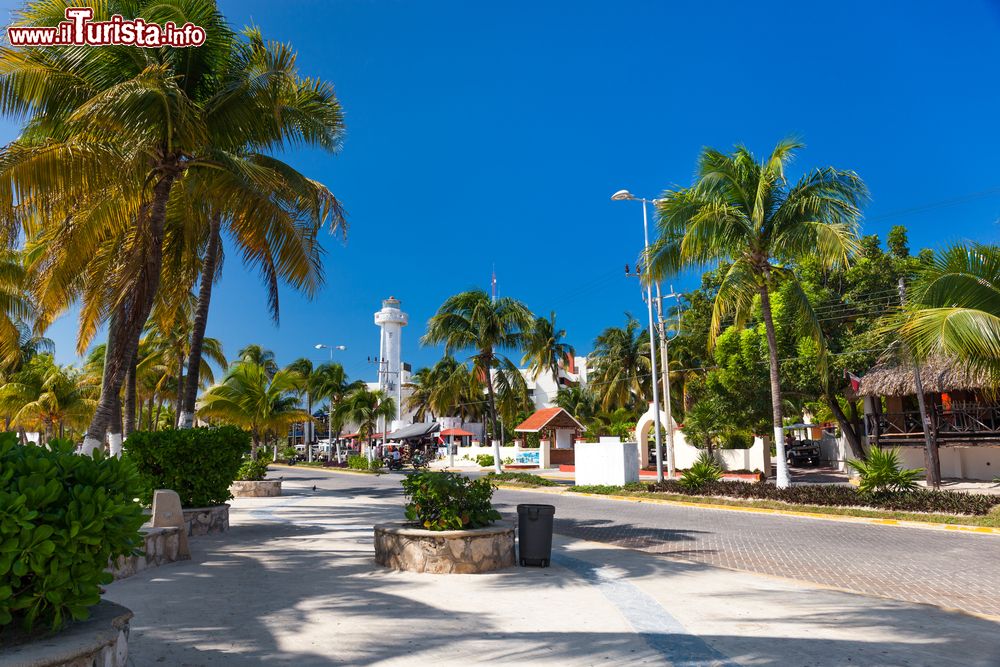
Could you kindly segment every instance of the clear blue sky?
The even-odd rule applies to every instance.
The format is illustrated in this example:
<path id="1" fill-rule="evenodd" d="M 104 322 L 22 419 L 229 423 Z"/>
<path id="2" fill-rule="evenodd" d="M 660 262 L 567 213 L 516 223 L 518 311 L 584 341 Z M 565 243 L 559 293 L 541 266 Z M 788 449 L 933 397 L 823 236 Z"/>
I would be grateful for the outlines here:
<path id="1" fill-rule="evenodd" d="M 274 349 L 281 364 L 302 356 L 324 359 L 312 346 L 319 341 L 349 346 L 339 357 L 352 377 L 374 378 L 364 358 L 377 352 L 378 334 L 371 316 L 389 294 L 401 299 L 412 323 L 404 331 L 404 358 L 417 366 L 434 363 L 440 352 L 417 345 L 427 320 L 446 296 L 471 287 L 487 288 L 494 263 L 501 293 L 522 299 L 539 314 L 553 310 L 579 352 L 586 353 L 599 330 L 622 321 L 622 312 L 644 313 L 638 285 L 621 274 L 642 246 L 641 211 L 636 203 L 611 203 L 609 195 L 622 187 L 652 197 L 668 185 L 689 183 L 700 147 L 726 148 L 741 142 L 762 154 L 784 135 L 797 134 L 808 144 L 796 164 L 801 168 L 829 165 L 857 170 L 874 193 L 863 231 L 883 235 L 893 223 L 908 225 L 914 248 L 968 239 L 997 242 L 1000 201 L 998 110 L 1000 106 L 1000 8 L 992 2 L 968 0 L 943 7 L 938 2 L 461 2 L 366 0 L 233 0 L 220 3 L 233 26 L 256 22 L 268 37 L 294 44 L 302 72 L 334 82 L 346 111 L 348 133 L 339 156 L 297 153 L 285 158 L 332 188 L 349 210 L 351 227 L 347 244 L 331 243 L 326 260 L 327 286 L 311 303 L 287 289 L 282 292 L 280 329 L 268 320 L 261 284 L 230 254 L 214 300 L 207 333 L 222 339 L 228 354 L 253 341 Z M 75 320 L 68 315 L 51 328 L 61 362 L 74 361 Z M 17 129 L 5 122 L 0 139 L 10 139 Z M 686 275 L 675 286 L 690 287 L 697 278 Z"/>

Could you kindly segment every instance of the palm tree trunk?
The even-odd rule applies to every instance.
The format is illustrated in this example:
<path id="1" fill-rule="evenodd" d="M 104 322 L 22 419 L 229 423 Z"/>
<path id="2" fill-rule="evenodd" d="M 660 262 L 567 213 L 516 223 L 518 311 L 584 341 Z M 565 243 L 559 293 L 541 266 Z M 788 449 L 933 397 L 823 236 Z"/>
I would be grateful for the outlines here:
<path id="1" fill-rule="evenodd" d="M 148 431 L 152 431 L 153 421 L 153 411 L 155 396 L 154 394 L 151 394 L 147 402 L 147 407 L 146 422 Z"/>
<path id="2" fill-rule="evenodd" d="M 184 387 L 184 381 L 183 377 L 185 361 L 182 352 L 179 356 L 177 383 L 177 390 L 175 398 L 175 414 L 174 427 L 179 429 L 179 423 L 182 406 Z"/>
<path id="3" fill-rule="evenodd" d="M 765 283 L 760 288 L 762 317 L 764 320 L 768 344 L 769 356 L 769 367 L 774 437 L 777 456 L 777 470 L 776 487 L 781 488 L 786 488 L 790 486 L 790 479 L 785 456 L 783 421 L 776 335 L 773 321 L 771 304 L 767 284 L 767 274 L 764 275 Z"/>
<path id="4" fill-rule="evenodd" d="M 126 377 L 125 398 L 125 409 L 123 435 L 127 439 L 136 428 L 137 390 L 137 380 L 136 375 L 138 339 L 133 346 L 128 366 L 128 372 Z"/>
<path id="5" fill-rule="evenodd" d="M 145 225 L 140 217 L 140 232 L 146 235 L 146 245 L 140 272 L 131 292 L 125 296 L 115 309 L 109 329 L 100 399 L 84 440 L 82 453 L 90 454 L 102 444 L 110 422 L 115 412 L 115 403 L 120 416 L 120 395 L 128 361 L 128 342 L 139 335 L 150 313 L 159 284 L 162 264 L 162 249 L 166 208 L 172 186 L 181 170 L 175 157 L 170 164 L 159 164 L 160 179 L 153 188 L 153 193 Z"/>
<path id="6" fill-rule="evenodd" d="M 846 439 L 854 457 L 861 460 L 866 460 L 866 454 L 861 442 L 860 432 L 856 430 L 856 426 L 843 411 L 836 396 L 832 396 L 824 395 L 824 399 L 831 411 L 834 415 L 843 434 Z M 856 414 L 856 407 L 854 411 Z"/>
<path id="7" fill-rule="evenodd" d="M 155 431 L 159 430 L 160 416 L 164 401 L 161 397 L 157 402 L 156 405 L 155 417 L 154 417 L 151 430 Z"/>
<path id="8" fill-rule="evenodd" d="M 494 459 L 494 468 L 497 473 L 502 472 L 499 441 L 496 436 L 497 424 L 497 414 L 495 400 L 495 395 L 490 365 L 487 365 L 485 372 L 490 406 L 491 428 L 491 440 L 493 441 Z"/>
<path id="9" fill-rule="evenodd" d="M 122 423 L 122 404 L 120 398 L 112 404 L 112 416 L 108 428 L 109 452 L 111 456 L 120 456 L 122 451 L 122 434 L 123 430 Z"/>
<path id="10" fill-rule="evenodd" d="M 198 300 L 194 317 L 188 365 L 188 374 L 185 381 L 183 398 L 179 419 L 179 428 L 191 428 L 194 421 L 194 412 L 200 376 L 200 371 L 203 343 L 206 330 L 213 284 L 216 272 L 219 249 L 221 245 L 221 217 L 217 213 L 212 216 L 208 242 L 202 268 Z"/>

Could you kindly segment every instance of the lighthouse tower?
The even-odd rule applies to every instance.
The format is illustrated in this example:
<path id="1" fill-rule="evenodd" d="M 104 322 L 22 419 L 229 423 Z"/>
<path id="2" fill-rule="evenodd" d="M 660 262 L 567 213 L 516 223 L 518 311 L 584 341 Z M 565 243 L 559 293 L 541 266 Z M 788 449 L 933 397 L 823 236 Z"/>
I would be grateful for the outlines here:
<path id="1" fill-rule="evenodd" d="M 401 330 L 408 322 L 408 316 L 400 310 L 400 301 L 391 296 L 382 302 L 382 309 L 374 314 L 374 322 L 381 330 L 380 336 L 379 369 L 378 383 L 380 388 L 393 396 L 396 402 L 396 419 L 393 425 L 393 429 L 398 429 L 402 406 L 402 399 Z"/>

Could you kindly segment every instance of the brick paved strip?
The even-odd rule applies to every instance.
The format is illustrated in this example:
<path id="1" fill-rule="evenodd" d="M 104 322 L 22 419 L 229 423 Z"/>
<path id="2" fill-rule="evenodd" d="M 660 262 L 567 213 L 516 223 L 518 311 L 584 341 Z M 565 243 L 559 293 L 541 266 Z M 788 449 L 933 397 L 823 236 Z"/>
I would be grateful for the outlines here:
<path id="1" fill-rule="evenodd" d="M 496 496 L 501 511 L 515 513 L 517 503 L 544 503 L 556 506 L 556 533 L 722 567 L 796 579 L 867 594 L 911 602 L 926 603 L 973 613 L 1000 617 L 1000 539 L 994 536 L 838 521 L 828 521 L 777 515 L 723 511 L 684 506 L 626 502 L 597 498 L 499 489 Z"/>

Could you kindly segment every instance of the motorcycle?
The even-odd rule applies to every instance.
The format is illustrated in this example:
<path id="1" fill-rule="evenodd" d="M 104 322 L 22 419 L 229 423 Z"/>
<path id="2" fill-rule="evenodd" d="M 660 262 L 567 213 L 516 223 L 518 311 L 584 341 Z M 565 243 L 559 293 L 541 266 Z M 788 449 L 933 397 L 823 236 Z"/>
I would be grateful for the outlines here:
<path id="1" fill-rule="evenodd" d="M 394 458 L 391 456 L 385 456 L 383 459 L 383 466 L 390 471 L 395 470 L 402 470 L 403 466 L 401 459 Z"/>
<path id="2" fill-rule="evenodd" d="M 411 458 L 411 462 L 413 469 L 418 470 L 425 469 L 429 467 L 429 462 L 425 456 L 419 452 L 416 452 Z"/>

